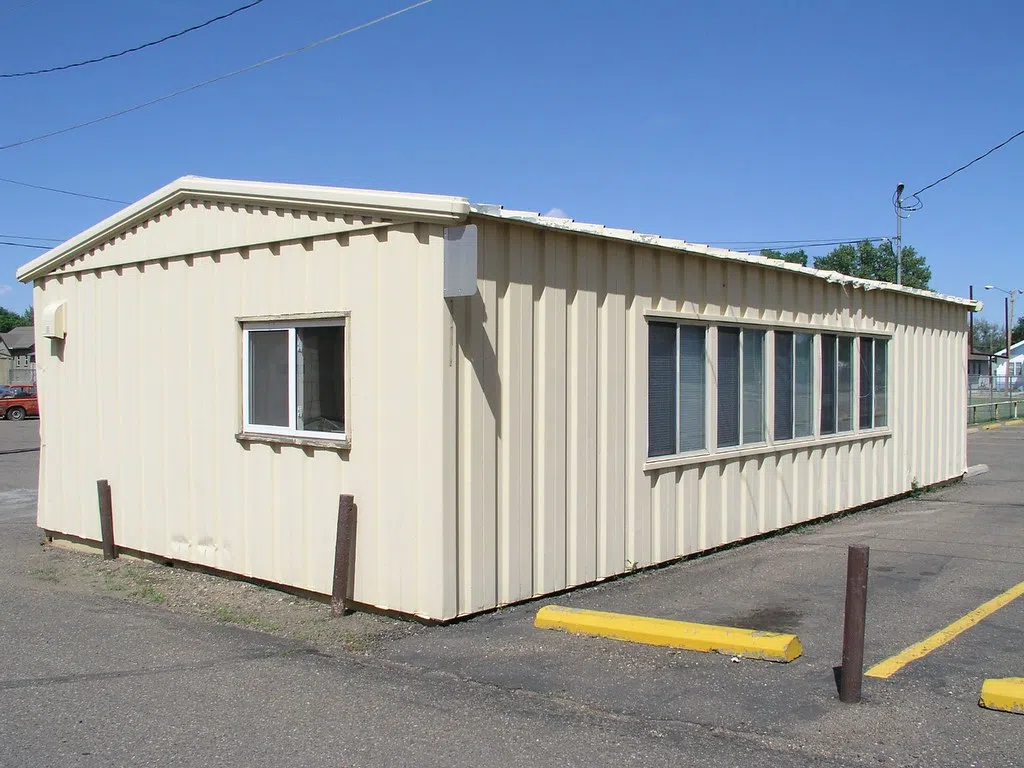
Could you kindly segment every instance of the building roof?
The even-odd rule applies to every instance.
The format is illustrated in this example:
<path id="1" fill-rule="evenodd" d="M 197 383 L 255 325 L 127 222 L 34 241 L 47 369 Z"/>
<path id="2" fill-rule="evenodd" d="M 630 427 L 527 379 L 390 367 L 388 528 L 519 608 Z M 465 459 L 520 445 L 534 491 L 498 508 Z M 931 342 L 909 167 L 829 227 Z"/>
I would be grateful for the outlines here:
<path id="1" fill-rule="evenodd" d="M 473 214 L 529 223 L 549 229 L 560 230 L 696 254 L 722 260 L 751 264 L 808 275 L 830 282 L 859 287 L 865 290 L 881 290 L 917 296 L 943 302 L 957 304 L 973 311 L 980 310 L 984 305 L 980 301 L 878 281 L 854 277 L 833 271 L 815 269 L 784 261 L 760 256 L 652 234 L 638 233 L 632 230 L 609 228 L 602 225 L 577 222 L 572 219 L 555 218 L 532 212 L 510 210 L 496 205 L 472 205 Z"/>
<path id="2" fill-rule="evenodd" d="M 534 212 L 511 210 L 498 205 L 474 204 L 464 197 L 419 194 L 292 184 L 243 181 L 184 176 L 143 198 L 22 266 L 16 274 L 19 281 L 26 282 L 42 277 L 107 240 L 115 233 L 146 220 L 166 208 L 198 195 L 205 198 L 250 205 L 307 206 L 336 211 L 356 211 L 386 216 L 406 216 L 419 220 L 459 223 L 472 215 L 520 222 L 544 228 L 620 241 L 803 274 L 830 282 L 858 287 L 864 290 L 880 290 L 911 295 L 979 310 L 984 306 L 979 301 L 845 275 L 832 271 L 818 270 L 783 261 L 676 239 L 542 215 Z"/>
<path id="3" fill-rule="evenodd" d="M 1011 352 L 1011 355 L 1017 351 L 1024 351 L 1024 339 L 1019 341 L 1012 344 L 1010 348 Z M 1006 356 L 1006 349 L 1004 348 L 993 354 L 1005 358 Z"/>
<path id="4" fill-rule="evenodd" d="M 33 326 L 22 326 L 17 327 L 6 333 L 2 334 L 3 341 L 10 350 L 14 353 L 21 349 L 31 349 L 34 345 L 34 330 Z"/>
<path id="5" fill-rule="evenodd" d="M 21 267 L 16 274 L 18 281 L 27 282 L 43 276 L 108 240 L 113 234 L 145 221 L 162 211 L 183 201 L 199 196 L 207 200 L 259 206 L 292 207 L 313 207 L 319 210 L 360 212 L 385 216 L 406 216 L 418 220 L 457 223 L 469 216 L 469 201 L 458 197 L 279 183 L 257 182 L 184 176 L 159 189 L 39 256 Z"/>

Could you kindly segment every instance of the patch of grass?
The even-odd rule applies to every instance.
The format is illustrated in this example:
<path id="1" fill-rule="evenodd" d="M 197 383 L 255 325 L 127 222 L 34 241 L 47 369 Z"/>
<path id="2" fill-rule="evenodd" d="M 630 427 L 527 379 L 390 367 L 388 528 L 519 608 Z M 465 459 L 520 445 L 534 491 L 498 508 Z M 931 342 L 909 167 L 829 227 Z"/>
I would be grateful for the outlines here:
<path id="1" fill-rule="evenodd" d="M 167 597 L 151 584 L 143 584 L 136 591 L 132 593 L 133 597 L 157 604 L 165 603 Z"/>
<path id="2" fill-rule="evenodd" d="M 59 583 L 61 579 L 58 574 L 56 568 L 52 567 L 46 567 L 44 568 L 34 568 L 29 570 L 29 575 L 37 580 L 52 583 Z"/>
<path id="3" fill-rule="evenodd" d="M 147 574 L 132 566 L 125 566 L 115 570 L 108 570 L 103 572 L 103 587 L 109 591 L 119 593 L 128 599 L 141 600 L 157 604 L 166 602 L 166 595 L 157 589 L 152 580 Z"/>
<path id="4" fill-rule="evenodd" d="M 256 614 L 248 613 L 226 605 L 219 605 L 214 610 L 212 615 L 217 621 L 246 627 L 270 633 L 281 631 L 281 626 L 275 622 L 264 619 Z"/>
<path id="5" fill-rule="evenodd" d="M 349 652 L 360 653 L 368 651 L 371 647 L 372 638 L 361 632 L 338 629 L 335 619 L 318 619 L 292 632 L 291 637 L 302 642 L 315 646 L 331 645 L 336 647 L 340 647 Z"/>
<path id="6" fill-rule="evenodd" d="M 941 483 L 925 487 L 922 487 L 915 477 L 912 481 L 909 496 L 916 499 L 928 494 L 933 494 L 945 486 Z"/>
<path id="7" fill-rule="evenodd" d="M 102 573 L 104 585 L 103 585 L 108 591 L 121 592 L 126 591 L 127 587 L 127 583 L 118 571 L 106 571 Z"/>

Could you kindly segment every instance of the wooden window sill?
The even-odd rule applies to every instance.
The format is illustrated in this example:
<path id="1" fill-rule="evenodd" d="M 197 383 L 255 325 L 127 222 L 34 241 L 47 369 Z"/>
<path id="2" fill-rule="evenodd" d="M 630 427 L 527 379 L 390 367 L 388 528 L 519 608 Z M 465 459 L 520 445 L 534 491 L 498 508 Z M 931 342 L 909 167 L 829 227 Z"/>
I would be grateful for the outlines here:
<path id="1" fill-rule="evenodd" d="M 273 445 L 283 445 L 307 448 L 314 448 L 339 451 L 348 451 L 351 447 L 351 442 L 348 436 L 336 439 L 291 435 L 247 432 L 240 432 L 235 435 L 235 440 L 242 444 L 249 444 L 253 443 Z"/>

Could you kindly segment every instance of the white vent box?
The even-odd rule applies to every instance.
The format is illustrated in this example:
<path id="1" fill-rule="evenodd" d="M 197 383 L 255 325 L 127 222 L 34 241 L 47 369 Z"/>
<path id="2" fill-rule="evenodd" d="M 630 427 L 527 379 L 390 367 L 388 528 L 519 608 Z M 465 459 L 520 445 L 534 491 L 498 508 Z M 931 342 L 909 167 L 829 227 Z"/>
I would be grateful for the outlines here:
<path id="1" fill-rule="evenodd" d="M 43 310 L 42 315 L 42 335 L 47 338 L 60 339 L 65 338 L 66 332 L 66 302 L 61 301 L 47 305 Z"/>

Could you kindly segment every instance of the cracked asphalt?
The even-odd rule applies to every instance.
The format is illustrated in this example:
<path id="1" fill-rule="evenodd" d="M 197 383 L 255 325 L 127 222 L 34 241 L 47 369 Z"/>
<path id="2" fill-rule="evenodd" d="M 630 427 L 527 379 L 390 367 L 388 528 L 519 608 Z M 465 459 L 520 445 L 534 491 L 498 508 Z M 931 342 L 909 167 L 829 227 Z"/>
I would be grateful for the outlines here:
<path id="1" fill-rule="evenodd" d="M 779 765 L 1017 765 L 1024 750 L 1024 719 L 978 708 L 976 695 L 984 677 L 1024 675 L 1019 639 L 1024 623 L 1024 605 L 1014 602 L 889 680 L 865 680 L 865 701 L 853 706 L 838 703 L 831 673 L 840 656 L 846 545 L 864 543 L 871 547 L 866 663 L 872 665 L 940 628 L 1024 578 L 1024 428 L 1006 428 L 970 435 L 970 463 L 986 462 L 993 470 L 950 488 L 716 554 L 559 596 L 560 604 L 800 633 L 805 656 L 786 665 L 667 650 L 532 629 L 532 617 L 543 600 L 446 627 L 403 626 L 376 634 L 362 653 L 238 627 L 140 601 L 52 582 L 38 570 L 42 538 L 34 522 L 37 453 L 0 454 L 0 766 L 466 766 Z M 0 448 L 32 436 L 13 433 L 0 421 Z M 98 564 L 94 556 L 61 554 Z"/>

